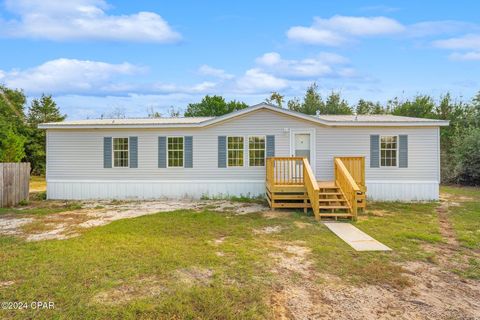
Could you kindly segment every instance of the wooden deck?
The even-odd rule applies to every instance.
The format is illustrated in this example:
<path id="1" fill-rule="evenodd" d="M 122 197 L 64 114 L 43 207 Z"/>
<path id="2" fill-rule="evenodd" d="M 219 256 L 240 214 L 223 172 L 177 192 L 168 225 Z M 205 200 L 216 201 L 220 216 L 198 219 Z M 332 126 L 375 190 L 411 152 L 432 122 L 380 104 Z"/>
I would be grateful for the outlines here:
<path id="1" fill-rule="evenodd" d="M 297 208 L 306 211 L 311 208 L 317 220 L 324 217 L 335 218 L 356 218 L 359 209 L 366 209 L 366 191 L 364 179 L 364 157 L 343 157 L 334 159 L 335 175 L 335 180 L 329 181 L 317 181 L 307 160 L 299 157 L 274 157 L 267 159 L 267 172 L 266 187 L 267 201 L 272 209 L 281 208 Z"/>

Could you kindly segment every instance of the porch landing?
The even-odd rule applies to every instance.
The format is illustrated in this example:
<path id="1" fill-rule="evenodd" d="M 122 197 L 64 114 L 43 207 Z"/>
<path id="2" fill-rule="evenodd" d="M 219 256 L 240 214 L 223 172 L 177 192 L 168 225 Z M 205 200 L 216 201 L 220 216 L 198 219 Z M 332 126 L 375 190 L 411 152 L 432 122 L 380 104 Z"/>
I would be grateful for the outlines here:
<path id="1" fill-rule="evenodd" d="M 300 157 L 272 157 L 267 159 L 266 171 L 266 193 L 268 202 L 271 208 L 297 208 L 306 211 L 311 208 L 316 219 L 327 218 L 356 218 L 358 209 L 365 209 L 366 205 L 364 170 L 364 157 L 334 157 L 334 181 L 317 181 L 307 159 Z"/>

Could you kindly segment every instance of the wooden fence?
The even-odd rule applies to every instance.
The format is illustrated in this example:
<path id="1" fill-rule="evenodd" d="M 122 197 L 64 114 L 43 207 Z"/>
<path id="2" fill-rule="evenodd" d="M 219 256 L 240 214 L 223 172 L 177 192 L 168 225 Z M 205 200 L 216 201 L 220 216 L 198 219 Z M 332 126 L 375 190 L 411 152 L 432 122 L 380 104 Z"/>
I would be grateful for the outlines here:
<path id="1" fill-rule="evenodd" d="M 29 200 L 30 163 L 0 163 L 0 207 L 8 207 L 16 205 L 23 200 Z"/>

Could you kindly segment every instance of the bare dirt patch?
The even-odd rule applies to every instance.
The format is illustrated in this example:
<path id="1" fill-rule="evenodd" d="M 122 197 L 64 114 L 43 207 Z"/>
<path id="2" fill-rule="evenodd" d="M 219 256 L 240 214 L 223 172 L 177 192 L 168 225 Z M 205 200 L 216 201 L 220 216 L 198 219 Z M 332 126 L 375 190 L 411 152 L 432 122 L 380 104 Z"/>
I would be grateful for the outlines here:
<path id="1" fill-rule="evenodd" d="M 275 319 L 338 319 L 342 320 L 353 319 L 473 319 L 480 316 L 480 286 L 478 281 L 464 279 L 433 264 L 422 262 L 412 262 L 401 264 L 410 285 L 402 288 L 398 288 L 387 285 L 372 285 L 354 286 L 335 276 L 315 271 L 309 258 L 310 251 L 303 243 L 275 243 L 274 246 L 280 250 L 272 254 L 275 264 L 273 270 L 277 280 L 270 300 Z"/>
<path id="2" fill-rule="evenodd" d="M 225 240 L 226 237 L 223 236 L 219 238 L 213 240 L 213 244 L 217 246 L 222 244 Z"/>
<path id="3" fill-rule="evenodd" d="M 160 283 L 162 282 L 155 277 L 148 277 L 144 278 L 138 279 L 128 284 L 122 284 L 109 290 L 103 291 L 98 293 L 92 298 L 92 302 L 96 304 L 100 304 L 117 305 L 126 303 L 135 299 L 159 296 L 166 291 L 165 287 Z"/>
<path id="4" fill-rule="evenodd" d="M 184 200 L 137 201 L 87 201 L 79 203 L 80 209 L 44 215 L 33 215 L 26 217 L 21 217 L 13 215 L 6 215 L 0 216 L 0 234 L 7 235 L 15 235 L 23 237 L 28 241 L 36 241 L 56 239 L 59 240 L 71 238 L 79 235 L 83 229 L 105 225 L 117 220 L 137 217 L 152 214 L 159 212 L 165 212 L 177 210 L 202 210 L 207 209 L 212 211 L 225 212 L 227 207 L 231 213 L 238 214 L 244 214 L 264 211 L 269 208 L 257 203 L 241 203 L 224 200 Z M 25 209 L 35 209 L 30 206 Z"/>
<path id="5" fill-rule="evenodd" d="M 4 282 L 0 282 L 0 288 L 3 288 L 11 286 L 15 284 L 15 281 L 2 281 Z"/>
<path id="6" fill-rule="evenodd" d="M 412 286 L 402 289 L 393 288 L 389 286 L 370 285 L 357 287 L 346 284 L 340 279 L 324 274 L 325 285 L 321 286 L 321 300 L 324 306 L 323 314 L 330 318 L 341 319 L 463 319 L 478 317 L 480 310 L 480 303 L 478 299 L 480 290 L 474 282 L 464 281 L 451 273 L 445 272 L 433 265 L 421 262 L 413 262 L 401 265 L 407 272 L 407 277 L 411 280 Z"/>
<path id="7" fill-rule="evenodd" d="M 272 272 L 277 275 L 277 281 L 275 284 L 271 300 L 275 319 L 319 319 L 321 315 L 322 305 L 317 302 L 318 290 L 313 279 L 315 272 L 312 267 L 312 263 L 309 259 L 310 249 L 304 246 L 304 243 L 297 242 L 295 243 L 274 243 L 273 245 L 279 250 L 271 255 L 275 262 Z"/>
<path id="8" fill-rule="evenodd" d="M 211 283 L 213 275 L 213 271 L 209 269 L 204 268 L 192 267 L 194 268 L 181 269 L 176 271 L 175 275 L 178 280 L 182 283 L 188 286 L 199 285 L 208 285 Z"/>
<path id="9" fill-rule="evenodd" d="M 17 235 L 21 234 L 21 227 L 31 222 L 35 219 L 31 218 L 21 218 L 13 216 L 1 216 L 0 219 L 0 234 L 7 235 Z"/>
<path id="10" fill-rule="evenodd" d="M 452 202 L 449 198 L 442 195 L 440 203 L 436 210 L 439 218 L 440 231 L 447 244 L 456 248 L 459 246 L 454 230 L 448 218 L 450 207 L 456 207 L 458 203 Z"/>
<path id="11" fill-rule="evenodd" d="M 281 210 L 283 211 L 275 210 L 268 210 L 263 212 L 263 216 L 268 219 L 283 218 L 289 217 L 290 216 L 292 212 L 287 210 Z"/>
<path id="12" fill-rule="evenodd" d="M 299 221 L 294 221 L 294 225 L 298 228 L 301 229 L 308 228 L 312 226 L 314 226 L 310 223 L 307 223 Z"/>
<path id="13" fill-rule="evenodd" d="M 253 232 L 255 234 L 268 234 L 277 233 L 281 232 L 283 228 L 280 226 L 268 226 L 261 229 L 254 229 Z"/>

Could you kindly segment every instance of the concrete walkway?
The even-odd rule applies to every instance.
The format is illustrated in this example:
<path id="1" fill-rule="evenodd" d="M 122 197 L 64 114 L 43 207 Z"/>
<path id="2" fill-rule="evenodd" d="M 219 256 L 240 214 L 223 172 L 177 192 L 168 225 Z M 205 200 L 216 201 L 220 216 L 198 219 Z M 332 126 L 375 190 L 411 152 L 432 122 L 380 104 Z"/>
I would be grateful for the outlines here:
<path id="1" fill-rule="evenodd" d="M 332 222 L 325 222 L 324 225 L 353 248 L 357 251 L 390 251 L 391 249 L 368 235 L 351 224 L 350 223 Z"/>

